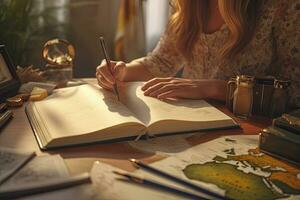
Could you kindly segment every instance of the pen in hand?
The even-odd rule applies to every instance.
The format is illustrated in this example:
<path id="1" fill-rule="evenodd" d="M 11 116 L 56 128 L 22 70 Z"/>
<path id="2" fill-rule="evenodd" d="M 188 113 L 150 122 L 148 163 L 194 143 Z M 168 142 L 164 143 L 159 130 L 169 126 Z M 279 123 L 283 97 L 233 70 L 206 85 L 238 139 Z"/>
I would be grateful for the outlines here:
<path id="1" fill-rule="evenodd" d="M 114 75 L 111 65 L 110 59 L 106 50 L 106 48 L 105 41 L 103 37 L 98 38 L 100 39 L 100 42 L 103 53 L 108 67 L 108 69 L 111 75 L 114 76 Z M 113 90 L 114 92 L 117 96 L 118 100 L 120 100 L 119 98 L 119 94 L 118 92 L 116 80 L 115 79 L 115 83 L 113 85 Z"/>

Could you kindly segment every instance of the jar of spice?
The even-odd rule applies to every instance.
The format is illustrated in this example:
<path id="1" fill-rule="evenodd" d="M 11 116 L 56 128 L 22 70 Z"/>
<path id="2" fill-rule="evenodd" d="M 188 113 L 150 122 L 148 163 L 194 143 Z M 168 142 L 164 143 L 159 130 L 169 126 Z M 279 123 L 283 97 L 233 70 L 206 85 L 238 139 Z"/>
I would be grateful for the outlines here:
<path id="1" fill-rule="evenodd" d="M 233 103 L 233 112 L 237 117 L 244 118 L 248 118 L 252 113 L 253 95 L 254 77 L 252 76 L 240 75 L 236 77 L 236 88 L 234 92 Z"/>

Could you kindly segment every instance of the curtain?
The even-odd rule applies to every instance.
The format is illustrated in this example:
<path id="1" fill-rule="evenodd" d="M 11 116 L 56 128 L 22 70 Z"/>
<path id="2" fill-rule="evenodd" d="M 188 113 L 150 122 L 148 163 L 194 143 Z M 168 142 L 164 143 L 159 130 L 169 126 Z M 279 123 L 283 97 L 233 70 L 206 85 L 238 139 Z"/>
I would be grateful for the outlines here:
<path id="1" fill-rule="evenodd" d="M 145 22 L 146 28 L 145 26 L 146 42 L 146 52 L 149 52 L 153 50 L 153 49 L 156 45 L 161 35 L 164 31 L 166 27 L 168 21 L 169 13 L 169 1 L 167 0 L 147 0 L 145 4 Z"/>
<path id="2" fill-rule="evenodd" d="M 148 52 L 152 51 L 156 45 L 161 35 L 165 29 L 168 20 L 169 14 L 169 0 L 121 0 L 118 13 L 118 18 L 116 35 L 115 40 L 115 54 L 117 60 L 130 61 L 133 59 L 144 56 Z"/>
<path id="3" fill-rule="evenodd" d="M 143 14 L 143 8 L 141 0 L 121 0 L 118 13 L 118 17 L 116 34 L 115 39 L 115 55 L 117 60 L 121 60 L 127 62 L 139 57 L 143 56 L 145 53 L 145 30 Z"/>

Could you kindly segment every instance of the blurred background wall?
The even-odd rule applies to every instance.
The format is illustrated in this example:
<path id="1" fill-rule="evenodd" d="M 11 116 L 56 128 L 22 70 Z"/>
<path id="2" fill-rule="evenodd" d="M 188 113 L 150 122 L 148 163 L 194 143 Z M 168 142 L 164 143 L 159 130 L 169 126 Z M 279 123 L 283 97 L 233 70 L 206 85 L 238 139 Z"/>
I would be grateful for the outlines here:
<path id="1" fill-rule="evenodd" d="M 126 61 L 146 55 L 150 51 L 154 48 L 161 34 L 164 30 L 168 17 L 169 4 L 168 0 L 50 0 L 0 0 L 0 27 L 1 31 L 0 36 L 0 43 L 11 46 L 10 50 L 16 64 L 23 66 L 32 64 L 36 67 L 45 65 L 40 54 L 44 43 L 49 39 L 58 37 L 69 40 L 76 47 L 76 54 L 74 72 L 74 77 L 93 77 L 95 73 L 95 69 L 103 58 L 98 39 L 100 35 L 105 37 L 108 50 L 112 58 L 116 60 L 115 45 L 116 34 L 121 32 L 118 27 L 120 7 L 126 3 L 139 3 L 135 16 L 143 27 L 138 29 L 134 29 L 136 35 L 130 41 L 124 53 L 128 55 L 125 59 Z M 1 18 L 1 16 L 7 16 L 7 12 L 13 12 L 10 18 L 6 19 Z M 14 5 L 10 10 L 4 5 L 10 2 Z M 15 28 L 19 25 L 15 22 L 17 17 L 23 26 L 19 28 Z M 20 10 L 25 11 L 20 17 Z M 128 35 L 124 34 L 126 40 Z M 138 43 L 134 38 L 139 39 Z M 140 41 L 141 37 L 145 41 Z M 133 50 L 138 48 L 138 52 Z"/>
<path id="2" fill-rule="evenodd" d="M 103 58 L 102 53 L 100 48 L 100 44 L 98 39 L 100 35 L 106 39 L 107 47 L 109 52 L 112 57 L 114 56 L 114 40 L 116 29 L 118 7 L 119 5 L 119 0 L 95 0 L 91 1 L 81 0 L 71 0 L 70 13 L 70 34 L 71 42 L 75 45 L 77 54 L 75 61 L 74 75 L 77 77 L 87 77 L 95 75 L 95 68 L 100 62 Z"/>

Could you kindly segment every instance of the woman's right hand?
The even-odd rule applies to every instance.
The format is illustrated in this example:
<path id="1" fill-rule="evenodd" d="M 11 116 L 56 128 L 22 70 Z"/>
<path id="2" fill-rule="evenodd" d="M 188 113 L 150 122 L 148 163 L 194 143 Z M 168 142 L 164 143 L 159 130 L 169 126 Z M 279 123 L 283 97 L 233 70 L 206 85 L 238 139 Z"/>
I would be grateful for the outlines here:
<path id="1" fill-rule="evenodd" d="M 98 83 L 102 88 L 113 91 L 113 85 L 114 85 L 116 81 L 123 81 L 125 76 L 125 70 L 126 66 L 125 62 L 119 61 L 111 61 L 112 75 L 105 60 L 103 60 L 96 70 L 96 77 L 98 81 Z"/>

